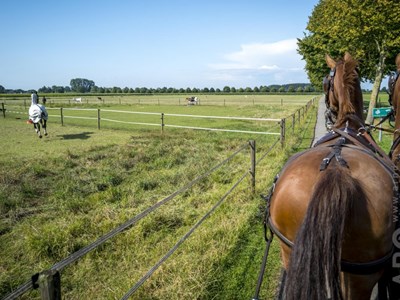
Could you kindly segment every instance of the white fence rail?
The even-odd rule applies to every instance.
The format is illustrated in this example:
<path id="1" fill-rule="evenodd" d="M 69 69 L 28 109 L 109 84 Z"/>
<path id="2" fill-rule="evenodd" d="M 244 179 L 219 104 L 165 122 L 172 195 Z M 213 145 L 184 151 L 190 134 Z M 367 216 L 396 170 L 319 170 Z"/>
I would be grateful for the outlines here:
<path id="1" fill-rule="evenodd" d="M 52 117 L 59 117 L 61 120 L 61 124 L 64 125 L 64 119 L 97 120 L 97 126 L 100 130 L 102 122 L 109 122 L 134 125 L 147 126 L 159 126 L 163 131 L 165 127 L 199 130 L 238 133 L 243 133 L 265 135 L 279 135 L 282 143 L 284 142 L 286 129 L 286 119 L 291 119 L 292 123 L 291 127 L 294 131 L 295 123 L 301 119 L 307 111 L 309 107 L 313 105 L 317 97 L 314 97 L 303 107 L 299 109 L 290 116 L 282 119 L 270 118 L 233 117 L 219 116 L 190 115 L 182 114 L 146 112 L 141 112 L 118 110 L 82 108 L 47 108 L 48 111 L 52 110 L 56 110 L 60 111 L 60 115 L 54 114 L 49 115 Z M 230 129 L 216 128 L 170 124 L 165 122 L 165 117 L 192 118 L 233 120 L 257 122 L 275 122 L 279 127 L 279 131 L 274 132 L 247 130 Z M 101 117 L 101 112 L 124 114 L 131 114 L 160 116 L 160 123 L 148 122 L 127 121 L 119 119 L 108 118 Z M 6 117 L 6 112 L 11 113 L 24 114 L 21 110 L 21 106 L 9 106 L 2 103 L 2 107 L 4 118 Z M 68 111 L 80 111 L 85 112 L 90 111 L 97 112 L 97 117 L 69 115 L 64 113 Z M 298 115 L 297 120 L 296 119 L 296 115 Z"/>

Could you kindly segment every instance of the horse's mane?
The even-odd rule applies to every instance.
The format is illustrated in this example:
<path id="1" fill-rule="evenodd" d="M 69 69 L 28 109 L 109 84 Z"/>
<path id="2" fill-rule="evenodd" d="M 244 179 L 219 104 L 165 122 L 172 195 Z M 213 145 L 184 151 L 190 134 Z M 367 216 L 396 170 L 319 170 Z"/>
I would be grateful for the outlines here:
<path id="1" fill-rule="evenodd" d="M 355 101 L 357 101 L 356 97 L 358 96 L 356 88 L 359 87 L 359 81 L 358 74 L 356 70 L 358 65 L 358 61 L 350 56 L 350 54 L 346 53 L 343 59 L 339 60 L 336 65 L 337 69 L 342 66 L 342 81 L 338 88 L 342 90 L 340 94 L 339 113 L 338 119 L 339 123 L 345 122 L 349 115 L 353 115 L 357 113 L 354 105 L 356 105 Z"/>

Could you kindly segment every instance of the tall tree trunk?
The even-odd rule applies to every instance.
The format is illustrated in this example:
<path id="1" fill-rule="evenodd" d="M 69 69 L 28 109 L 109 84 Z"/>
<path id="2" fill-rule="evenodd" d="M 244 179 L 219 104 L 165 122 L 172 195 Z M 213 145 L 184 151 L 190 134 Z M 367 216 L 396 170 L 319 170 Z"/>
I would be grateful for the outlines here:
<path id="1" fill-rule="evenodd" d="M 382 82 L 386 56 L 382 51 L 381 53 L 378 65 L 377 64 L 377 69 L 375 78 L 372 91 L 369 105 L 368 114 L 366 119 L 366 123 L 371 124 L 372 124 L 373 120 L 372 111 L 373 113 L 373 108 L 375 108 L 379 93 L 381 84 Z"/>

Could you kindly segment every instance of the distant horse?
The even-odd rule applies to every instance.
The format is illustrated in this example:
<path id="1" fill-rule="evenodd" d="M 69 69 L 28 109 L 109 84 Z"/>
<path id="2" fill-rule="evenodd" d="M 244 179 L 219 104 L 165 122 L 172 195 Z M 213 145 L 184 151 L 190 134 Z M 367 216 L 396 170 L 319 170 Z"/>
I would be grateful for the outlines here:
<path id="1" fill-rule="evenodd" d="M 357 62 L 347 52 L 343 59 L 336 61 L 326 55 L 326 61 L 331 70 L 328 80 L 327 99 L 330 107 L 337 112 L 337 119 L 330 132 L 317 143 L 315 147 L 296 154 L 290 158 L 277 178 L 268 200 L 266 215 L 267 224 L 280 240 L 285 282 L 281 284 L 280 296 L 288 300 L 331 299 L 369 299 L 374 286 L 380 280 L 391 261 L 394 247 L 392 241 L 392 237 L 396 228 L 393 213 L 393 199 L 398 199 L 398 177 L 393 170 L 394 166 L 365 130 L 363 118 L 363 101 L 357 69 Z"/>
<path id="2" fill-rule="evenodd" d="M 33 123 L 34 128 L 39 138 L 42 138 L 41 131 L 41 126 L 39 125 L 42 125 L 45 137 L 46 136 L 48 135 L 47 130 L 47 126 L 48 114 L 46 109 L 44 105 L 40 104 L 32 104 L 29 109 L 29 119 L 30 123 Z"/>
<path id="3" fill-rule="evenodd" d="M 198 102 L 198 97 L 188 97 L 187 99 L 186 97 L 187 104 L 190 105 L 196 105 Z"/>

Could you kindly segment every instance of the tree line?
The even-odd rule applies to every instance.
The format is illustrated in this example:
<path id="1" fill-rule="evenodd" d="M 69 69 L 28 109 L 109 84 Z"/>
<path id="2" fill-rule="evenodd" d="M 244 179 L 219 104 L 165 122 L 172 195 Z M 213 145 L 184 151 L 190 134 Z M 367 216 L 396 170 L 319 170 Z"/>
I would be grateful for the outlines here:
<path id="1" fill-rule="evenodd" d="M 132 88 L 126 87 L 98 87 L 93 80 L 81 78 L 76 78 L 70 80 L 70 86 L 43 86 L 36 91 L 43 94 L 56 93 L 93 93 L 97 94 L 116 93 L 134 93 L 147 94 L 180 93 L 185 94 L 196 93 L 200 93 L 204 94 L 209 93 L 287 93 L 306 93 L 310 92 L 321 91 L 321 87 L 317 88 L 308 83 L 298 83 L 279 85 L 262 86 L 239 88 L 226 86 L 222 89 L 218 88 L 189 88 L 191 87 L 177 89 L 172 87 L 153 88 L 141 87 Z M 14 90 L 6 89 L 0 85 L 0 93 L 12 94 L 29 93 L 33 90 L 24 91 L 20 89 Z"/>

